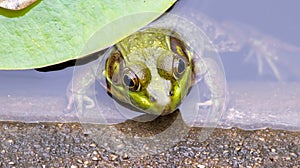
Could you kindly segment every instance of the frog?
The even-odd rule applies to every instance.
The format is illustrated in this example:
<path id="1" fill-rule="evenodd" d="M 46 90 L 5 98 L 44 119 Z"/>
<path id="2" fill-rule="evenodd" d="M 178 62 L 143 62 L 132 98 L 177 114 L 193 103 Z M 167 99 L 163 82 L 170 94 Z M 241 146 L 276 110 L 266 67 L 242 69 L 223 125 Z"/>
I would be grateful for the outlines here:
<path id="1" fill-rule="evenodd" d="M 180 33 L 170 29 L 151 29 L 133 35 L 126 38 L 115 44 L 112 50 L 120 55 L 121 62 L 129 61 L 120 67 L 118 63 L 108 58 L 108 63 L 114 62 L 113 66 L 102 65 L 107 70 L 95 73 L 104 74 L 105 78 L 106 84 L 100 83 L 116 101 L 127 104 L 136 108 L 147 114 L 160 115 L 166 115 L 175 111 L 185 99 L 191 89 L 196 85 L 202 82 L 207 86 L 210 93 L 207 100 L 198 103 L 196 108 L 209 106 L 215 111 L 221 111 L 226 108 L 229 101 L 228 91 L 226 86 L 224 86 L 225 77 L 221 75 L 222 69 L 216 60 L 207 57 L 203 57 L 198 53 L 191 50 L 198 46 L 188 47 L 197 40 L 197 38 L 192 42 L 188 42 L 188 40 L 181 37 Z M 272 49 L 268 42 L 277 42 L 273 39 L 269 39 L 264 36 L 257 38 L 257 32 L 250 29 L 243 29 L 239 31 L 233 25 L 225 23 L 218 23 L 204 15 L 205 14 L 189 15 L 188 18 L 193 18 L 193 20 L 208 38 L 211 44 L 208 48 L 212 51 L 212 46 L 219 52 L 232 52 L 239 51 L 245 45 L 249 45 L 251 49 L 246 59 L 250 59 L 250 57 L 256 57 L 258 64 L 258 70 L 261 75 L 263 66 L 263 59 L 270 66 L 275 76 L 278 80 L 282 79 L 276 64 L 278 60 L 276 51 Z M 87 95 L 86 91 L 95 81 L 91 72 L 84 72 L 84 76 L 79 75 L 78 79 L 73 80 L 73 89 L 68 89 L 67 93 L 68 97 L 68 104 L 64 111 L 67 112 L 71 111 L 73 104 L 78 104 L 81 113 L 84 103 L 86 108 L 91 108 L 95 106 L 95 102 Z M 165 61 L 172 58 L 156 60 L 164 56 L 156 56 L 152 50 L 158 51 L 162 50 L 166 52 L 164 55 L 170 52 L 175 53 L 176 57 L 184 55 L 183 59 L 177 68 L 182 69 L 184 66 L 184 73 L 189 74 L 188 77 L 183 74 L 184 78 L 178 78 L 178 81 L 174 82 L 175 76 L 171 77 L 168 73 L 157 73 L 157 66 L 166 67 L 170 66 Z M 123 67 L 128 70 L 128 78 L 124 81 L 124 76 L 120 75 L 112 75 L 114 71 L 108 69 L 112 67 L 116 68 L 121 72 Z M 147 79 L 140 81 L 136 71 L 142 67 L 146 67 L 151 70 L 142 73 L 142 77 Z M 130 62 L 133 60 L 144 62 L 150 61 L 152 65 L 136 65 Z M 166 18 L 164 16 L 154 22 L 175 22 L 174 20 Z M 159 80 L 153 79 L 154 83 L 148 82 L 152 75 L 159 76 Z M 184 23 L 176 24 L 182 27 L 181 31 L 185 31 L 188 26 Z M 160 32 L 149 35 L 149 30 Z M 124 66 L 130 64 L 135 71 L 130 71 L 131 67 Z M 249 33 L 243 31 L 249 31 L 252 38 L 248 38 Z M 147 55 L 140 58 L 136 55 Z M 173 36 L 177 40 L 171 40 Z M 132 52 L 130 48 L 136 48 Z M 243 36 L 239 35 L 242 30 Z M 167 78 L 160 78 L 165 75 Z M 177 84 L 183 85 L 180 88 Z M 260 45 L 263 41 L 265 45 Z M 285 49 L 289 50 L 288 45 Z M 135 93 L 133 89 L 137 89 Z M 148 51 L 143 51 L 144 48 Z M 135 86 L 136 82 L 139 85 Z M 116 80 L 119 78 L 123 80 Z M 283 43 L 276 41 L 280 44 Z"/>
<path id="2" fill-rule="evenodd" d="M 116 44 L 111 49 L 112 55 L 107 57 L 107 64 L 112 64 L 112 66 L 103 64 L 100 66 L 105 67 L 105 71 L 92 70 L 98 74 L 104 74 L 106 80 L 99 85 L 105 88 L 113 99 L 134 107 L 147 114 L 156 115 L 167 115 L 178 109 L 185 99 L 190 93 L 191 88 L 202 82 L 207 86 L 211 94 L 207 100 L 198 102 L 196 109 L 203 107 L 210 107 L 215 111 L 222 112 L 229 102 L 228 89 L 222 84 L 225 79 L 221 76 L 211 74 L 220 74 L 220 67 L 213 59 L 201 57 L 191 50 L 197 47 L 188 47 L 191 45 L 187 39 L 182 38 L 180 32 L 169 29 L 149 29 L 127 37 Z M 196 15 L 190 14 L 187 18 L 192 19 L 208 38 L 218 52 L 233 52 L 240 51 L 245 45 L 251 47 L 246 59 L 254 56 L 257 61 L 259 75 L 263 73 L 263 62 L 270 66 L 276 79 L 281 80 L 282 78 L 276 64 L 278 60 L 278 54 L 271 45 L 277 44 L 289 51 L 288 45 L 284 45 L 279 41 L 272 38 L 261 35 L 256 31 L 249 28 L 239 29 L 232 24 L 224 23 L 219 23 L 208 17 L 204 14 L 197 13 Z M 94 84 L 95 80 L 91 72 L 85 72 L 74 80 L 72 88 L 67 89 L 68 102 L 64 112 L 70 112 L 75 103 L 80 114 L 86 108 L 91 108 L 95 107 L 95 102 L 87 92 L 87 88 Z M 165 67 L 171 66 L 165 60 L 172 62 L 174 58 L 182 60 L 175 64 L 181 67 L 172 67 L 179 70 L 184 69 L 182 77 L 170 76 L 169 72 L 157 72 L 158 66 Z M 161 55 L 174 55 L 158 61 L 157 60 L 165 56 L 153 56 L 156 50 L 166 54 L 156 54 Z M 171 19 L 165 19 L 162 17 L 154 22 L 175 22 Z M 114 75 L 114 71 L 108 69 L 113 67 L 122 74 Z M 142 74 L 137 74 L 140 68 L 146 71 L 139 71 Z M 134 62 L 145 62 L 138 65 Z M 124 75 L 123 68 L 126 72 L 129 75 Z M 150 30 L 155 33 L 150 36 Z M 182 23 L 182 26 L 189 27 Z M 131 47 L 136 49 L 131 51 Z"/>
<path id="3" fill-rule="evenodd" d="M 67 92 L 68 98 L 68 104 L 64 111 L 67 113 L 72 110 L 73 104 L 77 105 L 78 113 L 83 113 L 83 109 L 95 107 L 95 102 L 87 93 L 88 88 L 95 84 L 95 81 L 101 81 L 99 76 L 103 75 L 105 79 L 100 85 L 106 89 L 108 94 L 115 100 L 121 104 L 129 105 L 130 107 L 138 110 L 143 113 L 158 116 L 164 116 L 176 111 L 190 91 L 193 86 L 201 81 L 205 83 L 212 95 L 212 99 L 197 103 L 197 106 L 213 106 L 214 103 L 217 109 L 221 108 L 223 100 L 222 99 L 225 95 L 224 88 L 216 84 L 217 81 L 224 78 L 217 75 L 211 75 L 219 73 L 220 69 L 215 61 L 210 58 L 199 58 L 189 45 L 182 39 L 180 34 L 174 30 L 162 28 L 146 28 L 123 39 L 117 43 L 106 52 L 107 57 L 101 52 L 102 56 L 105 61 L 104 68 L 97 68 L 98 62 L 82 70 L 79 75 L 75 75 L 73 81 L 73 86 L 68 88 Z M 216 100 L 217 96 L 221 100 Z M 87 105 L 84 108 L 83 103 Z"/>

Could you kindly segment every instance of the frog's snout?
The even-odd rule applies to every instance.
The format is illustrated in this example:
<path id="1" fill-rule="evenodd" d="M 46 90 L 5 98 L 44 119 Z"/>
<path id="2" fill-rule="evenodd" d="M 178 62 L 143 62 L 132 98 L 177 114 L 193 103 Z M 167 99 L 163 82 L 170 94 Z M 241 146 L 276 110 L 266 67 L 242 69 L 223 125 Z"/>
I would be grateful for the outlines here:
<path id="1" fill-rule="evenodd" d="M 149 98 L 152 103 L 156 103 L 162 106 L 168 105 L 169 104 L 171 99 L 169 98 L 171 97 L 166 96 L 164 92 L 163 94 L 154 96 L 153 95 L 149 96 Z"/>
<path id="2" fill-rule="evenodd" d="M 149 85 L 147 89 L 147 91 L 149 95 L 149 100 L 153 105 L 155 109 L 159 112 L 162 112 L 166 110 L 164 109 L 168 109 L 172 99 L 171 98 L 169 94 L 171 87 L 171 82 L 168 80 L 161 80 L 161 79 L 158 81 L 152 81 Z"/>
<path id="3" fill-rule="evenodd" d="M 156 91 L 156 89 L 151 91 L 149 93 L 149 91 L 147 92 L 151 95 L 149 95 L 149 99 L 152 103 L 156 103 L 162 106 L 164 105 L 168 105 L 169 104 L 171 99 L 170 98 L 167 93 L 169 93 L 164 90 L 165 89 L 157 89 Z"/>

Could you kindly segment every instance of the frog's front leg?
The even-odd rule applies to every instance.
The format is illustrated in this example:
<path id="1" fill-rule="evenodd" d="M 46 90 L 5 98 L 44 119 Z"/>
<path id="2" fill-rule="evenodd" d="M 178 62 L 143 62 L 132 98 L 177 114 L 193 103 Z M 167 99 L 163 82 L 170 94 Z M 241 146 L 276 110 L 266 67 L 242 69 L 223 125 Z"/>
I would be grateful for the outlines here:
<path id="1" fill-rule="evenodd" d="M 67 93 L 68 101 L 67 107 L 64 110 L 65 113 L 72 111 L 74 105 L 78 106 L 77 107 L 78 112 L 82 114 L 84 109 L 83 105 L 86 104 L 85 108 L 91 108 L 95 107 L 95 105 L 94 101 L 90 96 L 77 93 L 73 91 L 70 90 L 72 89 L 68 89 Z"/>
<path id="2" fill-rule="evenodd" d="M 94 86 L 96 80 L 95 75 L 95 70 L 94 66 L 96 66 L 95 64 L 91 63 L 83 66 L 79 66 L 74 69 L 73 77 L 68 86 L 66 94 L 68 98 L 68 102 L 67 106 L 64 110 L 65 114 L 72 111 L 74 106 L 76 106 L 76 109 L 79 114 L 83 114 L 83 110 L 86 109 L 92 108 L 96 105 L 94 101 L 91 97 L 96 95 L 92 92 L 94 91 L 92 87 L 93 86 Z"/>
<path id="3" fill-rule="evenodd" d="M 195 82 L 199 82 L 203 81 L 207 87 L 210 93 L 210 99 L 203 102 L 201 102 L 197 103 L 197 109 L 201 107 L 211 107 L 212 115 L 216 115 L 223 111 L 226 106 L 226 100 L 227 102 L 226 96 L 228 95 L 227 91 L 225 75 L 222 66 L 217 63 L 213 58 L 205 58 L 200 61 L 198 61 L 196 68 L 196 79 L 198 79 L 199 80 Z"/>

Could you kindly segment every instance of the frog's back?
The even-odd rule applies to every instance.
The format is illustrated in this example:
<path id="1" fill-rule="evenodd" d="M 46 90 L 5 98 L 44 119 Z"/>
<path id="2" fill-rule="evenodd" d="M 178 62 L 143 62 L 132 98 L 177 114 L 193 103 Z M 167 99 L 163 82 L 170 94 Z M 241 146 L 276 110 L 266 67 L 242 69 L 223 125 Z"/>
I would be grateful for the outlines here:
<path id="1" fill-rule="evenodd" d="M 138 32 L 132 35 L 128 38 L 123 39 L 120 43 L 117 44 L 118 49 L 123 53 L 129 54 L 138 50 L 148 48 L 157 48 L 168 49 L 168 45 L 167 42 L 168 36 L 163 33 L 164 32 L 159 31 L 155 31 L 151 29 L 147 29 L 147 30 L 142 32 Z"/>

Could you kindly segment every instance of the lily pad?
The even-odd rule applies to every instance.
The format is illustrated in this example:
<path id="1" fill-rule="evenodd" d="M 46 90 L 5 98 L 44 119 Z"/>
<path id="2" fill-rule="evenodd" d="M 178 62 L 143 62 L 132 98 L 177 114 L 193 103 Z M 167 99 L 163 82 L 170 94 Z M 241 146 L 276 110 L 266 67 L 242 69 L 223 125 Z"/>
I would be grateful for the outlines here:
<path id="1" fill-rule="evenodd" d="M 146 12 L 150 12 L 148 17 L 138 18 L 140 17 L 131 17 L 134 21 L 134 25 L 128 25 L 124 28 L 117 25 L 111 29 L 107 29 L 101 46 L 97 46 L 98 50 L 104 49 L 123 37 L 114 35 L 114 39 L 108 39 L 110 34 L 114 34 L 118 29 L 118 34 L 128 35 L 150 22 L 164 13 L 176 0 L 161 0 L 155 1 L 145 0 L 133 1 L 101 0 L 103 1 L 93 0 L 88 1 L 84 0 L 44 0 L 37 3 L 29 8 L 19 11 L 14 11 L 0 8 L 0 33 L 1 37 L 0 44 L 0 69 L 4 70 L 27 69 L 37 68 L 47 66 L 82 57 L 80 53 L 85 44 L 96 31 L 114 21 L 125 16 Z"/>

